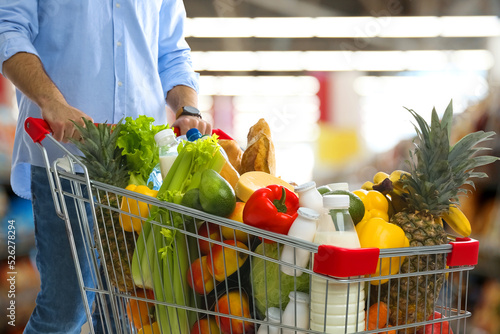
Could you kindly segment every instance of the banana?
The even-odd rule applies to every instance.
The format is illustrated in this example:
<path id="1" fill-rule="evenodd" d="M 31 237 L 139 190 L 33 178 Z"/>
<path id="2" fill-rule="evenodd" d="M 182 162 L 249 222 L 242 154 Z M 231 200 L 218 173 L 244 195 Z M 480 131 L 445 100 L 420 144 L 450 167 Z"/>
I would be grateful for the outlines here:
<path id="1" fill-rule="evenodd" d="M 392 182 L 393 188 L 393 192 L 399 195 L 401 195 L 406 192 L 408 192 L 403 188 L 402 177 L 405 175 L 411 175 L 408 172 L 400 170 L 395 170 L 390 174 L 389 178 Z"/>
<path id="2" fill-rule="evenodd" d="M 372 190 L 373 188 L 373 183 L 369 181 L 366 181 L 361 187 L 361 189 L 368 190 Z"/>
<path id="3" fill-rule="evenodd" d="M 445 212 L 441 217 L 454 231 L 464 237 L 470 236 L 471 232 L 471 227 L 470 223 L 468 219 L 465 215 L 457 206 L 451 205 L 448 212 Z"/>
<path id="4" fill-rule="evenodd" d="M 373 182 L 374 184 L 378 184 L 384 181 L 385 179 L 390 177 L 389 174 L 388 174 L 384 172 L 380 171 L 376 173 L 373 178 Z"/>

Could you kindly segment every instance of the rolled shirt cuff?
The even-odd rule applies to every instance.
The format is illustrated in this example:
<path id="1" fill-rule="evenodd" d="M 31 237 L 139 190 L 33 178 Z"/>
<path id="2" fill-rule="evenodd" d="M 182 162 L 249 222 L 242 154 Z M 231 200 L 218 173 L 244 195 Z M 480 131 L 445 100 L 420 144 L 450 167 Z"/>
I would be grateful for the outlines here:
<path id="1" fill-rule="evenodd" d="M 39 57 L 38 53 L 30 40 L 23 33 L 10 31 L 0 34 L 0 72 L 3 76 L 3 63 L 11 57 L 16 54 L 20 52 L 24 52 L 33 54 Z"/>

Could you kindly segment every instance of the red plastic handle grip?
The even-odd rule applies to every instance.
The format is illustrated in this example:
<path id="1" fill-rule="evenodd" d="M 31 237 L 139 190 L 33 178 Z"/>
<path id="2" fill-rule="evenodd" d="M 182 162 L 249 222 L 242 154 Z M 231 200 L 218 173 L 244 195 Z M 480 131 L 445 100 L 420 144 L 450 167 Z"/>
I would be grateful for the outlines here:
<path id="1" fill-rule="evenodd" d="M 361 248 L 357 249 L 337 247 L 330 245 L 320 245 L 318 248 L 318 252 L 314 254 L 314 259 L 313 272 L 336 277 L 341 277 L 360 276 L 372 274 L 376 272 L 378 260 L 379 260 L 380 249 L 376 248 Z"/>
<path id="2" fill-rule="evenodd" d="M 476 265 L 478 263 L 479 243 L 477 240 L 469 238 L 456 238 L 456 241 L 450 243 L 452 246 L 452 251 L 448 254 L 447 259 L 447 265 L 451 267 L 456 266 L 463 266 L 467 265 L 472 266 Z"/>
<path id="3" fill-rule="evenodd" d="M 51 134 L 52 132 L 48 124 L 45 120 L 38 118 L 28 117 L 25 121 L 24 126 L 25 130 L 32 139 L 34 143 L 39 143 L 45 139 L 46 134 Z"/>

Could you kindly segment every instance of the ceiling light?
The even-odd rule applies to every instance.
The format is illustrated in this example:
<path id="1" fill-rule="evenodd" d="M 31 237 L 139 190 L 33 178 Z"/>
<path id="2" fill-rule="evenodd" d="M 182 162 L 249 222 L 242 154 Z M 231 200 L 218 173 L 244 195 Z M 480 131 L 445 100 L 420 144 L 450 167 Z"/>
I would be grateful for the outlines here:
<path id="1" fill-rule="evenodd" d="M 315 96 L 319 89 L 319 82 L 315 77 L 311 76 L 206 76 L 204 75 L 200 77 L 200 95 L 248 96 L 281 96 L 286 97 Z"/>
<path id="2" fill-rule="evenodd" d="M 268 17 L 250 18 L 246 17 L 238 18 L 191 18 L 186 20 L 185 37 L 210 38 L 247 38 L 251 37 L 264 38 L 308 38 L 312 37 L 329 38 L 417 38 L 450 37 L 481 37 L 500 36 L 500 19 L 496 16 L 446 16 L 442 17 L 422 16 L 386 16 L 382 17 Z"/>
<path id="3" fill-rule="evenodd" d="M 192 19 L 188 18 L 185 23 L 185 36 L 191 37 L 202 38 L 246 38 L 254 36 L 252 32 L 254 24 L 254 20 L 250 18 L 194 18 Z"/>
<path id="4" fill-rule="evenodd" d="M 297 66 L 309 71 L 347 71 L 354 70 L 353 59 L 353 52 L 347 51 L 309 51 L 303 53 L 302 59 L 302 63 Z"/>
<path id="5" fill-rule="evenodd" d="M 493 56 L 490 51 L 484 50 L 461 50 L 451 53 L 451 63 L 459 69 L 462 70 L 485 71 L 492 68 L 494 64 L 494 60 Z"/>
<path id="6" fill-rule="evenodd" d="M 349 38 L 353 37 L 366 38 L 375 37 L 379 31 L 378 26 L 377 19 L 373 17 L 320 17 L 315 19 L 314 23 L 315 27 L 314 31 L 314 35 L 318 37 L 339 38 Z"/>
<path id="7" fill-rule="evenodd" d="M 425 71 L 440 70 L 446 68 L 448 61 L 448 53 L 441 51 L 425 50 L 420 51 L 405 51 L 405 65 L 407 70 L 414 71 Z"/>
<path id="8" fill-rule="evenodd" d="M 280 52 L 266 51 L 262 51 L 260 52 L 256 52 L 258 59 L 258 67 L 255 69 L 262 71 L 292 71 L 296 70 L 298 65 L 301 61 L 301 57 L 303 52 L 297 51 Z"/>
<path id="9" fill-rule="evenodd" d="M 401 71 L 405 70 L 405 62 L 404 53 L 401 51 L 364 51 L 362 52 L 354 52 L 353 57 L 353 63 L 356 70 L 361 71 Z"/>
<path id="10" fill-rule="evenodd" d="M 496 16 L 468 16 L 456 17 L 449 16 L 441 18 L 442 26 L 442 30 L 441 37 L 479 37 L 500 36 L 500 19 Z"/>
<path id="11" fill-rule="evenodd" d="M 257 18 L 253 19 L 252 27 L 253 31 L 253 36 L 263 38 L 299 38 L 314 37 L 314 19 L 309 17 L 287 17 L 285 18 Z"/>
<path id="12" fill-rule="evenodd" d="M 436 17 L 384 17 L 376 19 L 379 24 L 380 30 L 377 36 L 379 37 L 394 38 L 436 37 L 440 35 L 441 31 L 441 25 L 440 18 Z"/>
<path id="13" fill-rule="evenodd" d="M 436 50 L 418 51 L 312 51 L 300 52 L 294 51 L 272 52 L 268 51 L 254 52 L 192 52 L 194 67 L 196 71 L 268 71 L 272 72 L 281 71 L 403 71 L 409 70 L 430 71 L 437 71 L 452 68 L 463 70 L 481 71 L 491 69 L 494 64 L 494 58 L 489 50 L 468 50 L 440 51 Z"/>

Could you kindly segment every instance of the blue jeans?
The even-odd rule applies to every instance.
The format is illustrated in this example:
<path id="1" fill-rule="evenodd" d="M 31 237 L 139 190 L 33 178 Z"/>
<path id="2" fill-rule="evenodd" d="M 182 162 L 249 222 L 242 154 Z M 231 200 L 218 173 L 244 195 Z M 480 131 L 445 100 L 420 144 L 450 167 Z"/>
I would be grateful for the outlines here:
<path id="1" fill-rule="evenodd" d="M 43 333 L 80 334 L 82 326 L 87 320 L 83 301 L 68 238 L 65 222 L 56 215 L 53 199 L 50 190 L 45 168 L 32 166 L 31 173 L 32 179 L 31 183 L 33 211 L 35 227 L 35 244 L 37 249 L 36 262 L 41 281 L 41 289 L 36 299 L 36 306 L 26 327 L 24 333 L 28 334 L 37 333 Z M 75 202 L 71 198 L 65 200 L 70 219 L 85 287 L 94 287 L 96 280 L 95 268 L 90 265 L 83 249 L 84 243 L 83 238 L 76 215 Z M 91 231 L 93 227 L 92 215 L 88 204 L 86 209 Z M 95 294 L 87 291 L 88 302 L 91 308 L 95 298 Z M 69 181 L 62 180 L 62 184 L 65 191 L 71 192 Z M 95 328 L 97 333 L 101 333 L 103 329 Z M 102 322 L 98 319 L 94 319 L 98 325 Z M 94 318 L 99 317 L 98 313 Z"/>

